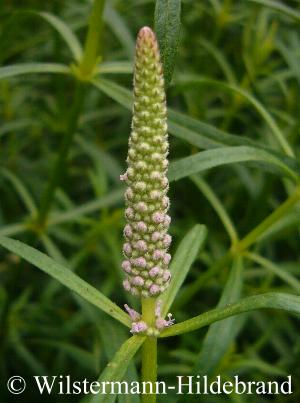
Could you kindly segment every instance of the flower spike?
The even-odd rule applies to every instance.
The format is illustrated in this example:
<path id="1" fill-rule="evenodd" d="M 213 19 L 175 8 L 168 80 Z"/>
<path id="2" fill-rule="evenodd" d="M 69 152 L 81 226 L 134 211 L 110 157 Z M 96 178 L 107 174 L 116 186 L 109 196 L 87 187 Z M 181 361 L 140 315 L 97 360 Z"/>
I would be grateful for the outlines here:
<path id="1" fill-rule="evenodd" d="M 126 206 L 125 215 L 127 223 L 124 229 L 125 242 L 123 246 L 124 259 L 122 266 L 125 273 L 124 288 L 132 294 L 146 298 L 160 295 L 167 288 L 171 275 L 168 268 L 171 257 L 167 251 L 171 242 L 171 236 L 167 233 L 171 220 L 167 212 L 169 207 L 167 170 L 168 164 L 167 156 L 168 150 L 167 116 L 163 74 L 158 45 L 155 35 L 150 28 L 144 27 L 139 32 L 136 44 L 136 49 L 134 79 L 134 102 L 132 123 L 127 162 L 128 167 L 125 173 L 119 178 L 127 184 L 125 195 Z"/>

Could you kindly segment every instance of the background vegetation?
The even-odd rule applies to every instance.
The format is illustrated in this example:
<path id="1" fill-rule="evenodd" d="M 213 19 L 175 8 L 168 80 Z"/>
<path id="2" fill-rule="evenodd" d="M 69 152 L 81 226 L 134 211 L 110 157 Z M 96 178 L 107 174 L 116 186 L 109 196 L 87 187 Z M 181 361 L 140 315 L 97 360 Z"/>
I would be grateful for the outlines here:
<path id="1" fill-rule="evenodd" d="M 300 214 L 295 182 L 299 182 L 300 64 L 300 1 L 247 0 L 243 1 L 220 0 L 200 1 L 184 0 L 182 4 L 180 39 L 174 74 L 168 89 L 168 105 L 173 109 L 170 113 L 170 160 L 177 160 L 170 169 L 173 252 L 189 230 L 197 223 L 205 224 L 208 230 L 206 243 L 198 253 L 172 309 L 177 322 L 245 296 L 276 291 L 299 294 L 299 234 Z M 121 287 L 123 276 L 120 269 L 123 220 L 123 191 L 118 176 L 124 171 L 130 125 L 130 99 L 124 88 L 131 90 L 135 35 L 142 25 L 154 26 L 155 2 L 149 0 L 107 1 L 103 16 L 104 23 L 100 44 L 99 70 L 93 84 L 84 84 L 79 93 L 75 78 L 62 65 L 73 65 L 79 47 L 53 16 L 59 17 L 84 43 L 91 7 L 91 1 L 55 1 L 47 2 L 6 0 L 0 12 L 0 63 L 0 74 L 0 183 L 1 193 L 0 216 L 0 234 L 16 238 L 39 249 L 66 265 L 121 306 L 129 299 Z M 71 375 L 73 379 L 95 380 L 129 333 L 111 319 L 15 255 L 1 249 L 0 278 L 0 402 L 16 401 L 6 391 L 5 381 L 12 375 Z M 246 380 L 281 380 L 290 373 L 293 377 L 294 393 L 292 397 L 274 396 L 273 400 L 279 402 L 297 402 L 300 398 L 300 353 L 299 318 L 282 311 L 260 310 L 241 315 L 220 325 L 206 338 L 207 328 L 161 341 L 159 347 L 159 377 L 171 383 L 176 375 L 197 373 L 220 374 L 226 379 L 237 373 Z M 62 141 L 72 132 L 77 132 L 70 144 L 68 158 L 58 172 L 59 187 L 47 205 L 45 194 Z M 227 250 L 243 250 L 243 260 L 238 262 L 238 281 L 232 283 L 220 301 L 231 265 Z M 228 397 L 208 397 L 202 401 L 267 402 L 266 397 L 232 395 Z M 32 383 L 28 383 L 27 391 L 19 400 L 41 402 Z M 286 200 L 290 201 L 269 224 L 259 228 L 260 223 Z M 52 396 L 42 401 L 78 401 L 75 396 Z M 135 380 L 139 364 L 138 358 L 126 375 Z M 163 396 L 162 401 L 177 401 L 175 396 Z M 136 395 L 130 401 L 138 402 Z"/>

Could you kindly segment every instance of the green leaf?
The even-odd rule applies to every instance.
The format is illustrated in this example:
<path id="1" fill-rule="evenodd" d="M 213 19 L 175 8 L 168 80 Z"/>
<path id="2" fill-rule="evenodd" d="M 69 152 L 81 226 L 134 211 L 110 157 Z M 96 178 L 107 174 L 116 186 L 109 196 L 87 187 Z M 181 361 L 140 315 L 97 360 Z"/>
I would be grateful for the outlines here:
<path id="1" fill-rule="evenodd" d="M 124 197 L 124 187 L 118 187 L 117 189 L 113 190 L 109 193 L 97 199 L 83 204 L 79 206 L 64 212 L 60 213 L 56 213 L 50 216 L 48 221 L 48 225 L 52 226 L 63 223 L 71 221 L 76 221 L 80 220 L 82 216 L 90 214 L 103 208 L 109 207 L 118 203 L 122 201 Z"/>
<path id="2" fill-rule="evenodd" d="M 130 327 L 131 323 L 127 315 L 118 306 L 96 289 L 83 280 L 67 268 L 51 259 L 51 258 L 37 250 L 19 241 L 4 237 L 0 237 L 0 245 L 19 256 L 40 269 L 60 282 L 71 290 L 74 291 L 89 302 L 108 314 L 125 325 L 126 326 Z"/>
<path id="3" fill-rule="evenodd" d="M 131 360 L 135 354 L 144 342 L 146 337 L 138 336 L 133 336 L 123 343 L 123 344 L 115 355 L 111 362 L 107 366 L 100 376 L 98 380 L 100 382 L 113 382 L 121 381 L 126 371 Z M 107 387 L 107 393 L 99 395 L 94 395 L 90 401 L 90 403 L 111 403 L 115 401 L 116 395 L 109 393 L 109 389 Z"/>
<path id="4" fill-rule="evenodd" d="M 285 157 L 280 158 L 262 149 L 248 146 L 239 146 L 235 147 L 226 147 L 203 151 L 198 153 L 181 159 L 171 163 L 170 166 L 168 175 L 171 182 L 185 177 L 220 165 L 229 164 L 240 162 L 244 162 L 259 161 L 280 169 L 285 175 L 290 176 L 293 180 L 297 181 L 300 173 L 300 169 L 296 161 L 293 165 L 293 169 L 285 163 L 288 161 Z"/>
<path id="5" fill-rule="evenodd" d="M 37 209 L 35 203 L 29 192 L 19 178 L 14 174 L 8 170 L 3 168 L 0 172 L 4 177 L 5 177 L 12 183 L 24 204 L 32 216 L 37 213 Z"/>
<path id="6" fill-rule="evenodd" d="M 254 107 L 264 120 L 269 127 L 274 137 L 288 156 L 293 157 L 294 153 L 283 133 L 272 116 L 260 102 L 251 94 L 239 86 L 216 80 L 211 79 L 206 77 L 200 77 L 196 75 L 189 75 L 188 77 L 186 76 L 182 79 L 178 80 L 176 84 L 179 87 L 187 88 L 189 87 L 193 89 L 198 85 L 207 85 L 212 86 L 225 91 L 233 92 L 241 96 L 245 99 Z"/>
<path id="7" fill-rule="evenodd" d="M 118 350 L 121 345 L 128 339 L 128 330 L 121 326 L 117 322 L 113 322 L 109 319 L 104 321 L 104 326 L 98 326 L 102 341 L 102 345 L 105 346 L 105 353 L 108 360 L 112 360 L 115 354 Z M 126 372 L 122 380 L 130 383 L 130 382 L 138 380 L 138 376 L 135 365 L 133 359 L 129 364 Z M 118 403 L 138 403 L 140 399 L 137 394 L 131 394 L 125 395 L 118 395 Z"/>
<path id="8" fill-rule="evenodd" d="M 135 42 L 130 30 L 127 26 L 123 17 L 117 12 L 115 8 L 112 7 L 111 2 L 107 1 L 104 11 L 104 19 L 120 42 L 123 46 L 126 53 L 129 58 L 132 59 L 134 52 L 135 46 Z"/>
<path id="9" fill-rule="evenodd" d="M 154 29 L 156 33 L 160 48 L 162 62 L 163 64 L 165 81 L 166 85 L 170 84 L 173 73 L 179 40 L 180 28 L 181 0 L 156 0 L 154 23 Z"/>
<path id="10" fill-rule="evenodd" d="M 207 149 L 225 146 L 237 146 L 241 145 L 252 146 L 260 146 L 260 144 L 248 138 L 230 134 L 202 121 L 190 117 L 184 114 L 169 108 L 168 113 L 169 119 L 168 124 L 170 133 L 200 148 Z"/>
<path id="11" fill-rule="evenodd" d="M 237 317 L 230 317 L 230 318 L 213 323 L 210 327 L 206 335 L 199 355 L 197 359 L 197 363 L 193 371 L 195 373 L 211 375 L 230 346 L 240 329 L 239 323 L 241 318 Z M 217 307 L 222 308 L 231 303 L 235 302 L 240 299 L 242 288 L 243 280 L 242 276 L 243 272 L 243 262 L 241 257 L 239 257 L 233 261 L 233 265 L 222 295 Z"/>
<path id="12" fill-rule="evenodd" d="M 286 271 L 278 265 L 261 256 L 254 253 L 247 252 L 245 255 L 248 258 L 265 268 L 269 271 L 273 273 L 284 281 L 292 287 L 299 295 L 300 293 L 300 281 L 295 277 L 291 274 Z"/>
<path id="13" fill-rule="evenodd" d="M 62 64 L 46 63 L 25 63 L 23 64 L 18 64 L 0 67 L 0 80 L 20 75 L 41 73 L 44 74 L 71 74 L 68 66 Z"/>
<path id="14" fill-rule="evenodd" d="M 129 74 L 133 73 L 133 64 L 132 62 L 124 61 L 119 61 L 117 62 L 105 62 L 100 64 L 98 68 L 98 70 L 100 74 Z"/>
<path id="15" fill-rule="evenodd" d="M 223 204 L 221 200 L 217 196 L 211 187 L 199 176 L 194 175 L 190 178 L 197 187 L 198 187 L 209 202 L 218 215 L 220 219 L 230 238 L 232 244 L 238 241 L 238 236 L 237 231 Z"/>
<path id="16" fill-rule="evenodd" d="M 78 61 L 82 58 L 82 48 L 80 43 L 77 38 L 73 32 L 66 23 L 56 16 L 47 12 L 32 12 L 34 14 L 41 17 L 49 23 L 61 36 L 64 40 L 68 46 L 75 60 Z"/>
<path id="17" fill-rule="evenodd" d="M 256 142 L 247 138 L 243 138 L 239 136 L 229 134 L 212 126 L 198 120 L 191 118 L 186 115 L 173 110 L 169 107 L 168 112 L 169 117 L 168 122 L 169 132 L 173 135 L 199 148 L 203 148 L 207 149 L 225 146 L 240 146 L 253 147 L 263 154 L 267 158 L 280 160 L 286 165 L 288 170 L 290 169 L 298 173 L 300 172 L 300 164 L 293 158 L 285 156 L 280 153 L 263 146 Z M 109 80 L 104 79 L 91 81 L 93 85 L 126 108 L 131 110 L 132 106 L 132 95 L 130 91 Z M 214 150 L 217 154 L 223 154 L 223 151 Z M 292 176 L 296 177 L 291 171 Z"/>
<path id="18" fill-rule="evenodd" d="M 164 317 L 168 312 L 175 298 L 177 293 L 184 281 L 187 275 L 189 270 L 197 256 L 201 247 L 203 246 L 207 233 L 207 228 L 203 225 L 197 224 L 187 233 L 179 245 L 173 258 L 170 266 L 170 270 L 172 274 L 171 282 L 169 287 L 162 295 L 160 299 L 162 303 L 162 316 Z"/>
<path id="19" fill-rule="evenodd" d="M 221 320 L 235 315 L 259 309 L 277 309 L 284 310 L 291 313 L 300 314 L 300 297 L 290 294 L 270 292 L 268 293 L 247 297 L 236 303 L 227 305 L 225 308 L 217 308 L 212 310 L 175 325 L 165 330 L 161 333 L 161 337 L 169 337 L 193 331 Z"/>
<path id="20" fill-rule="evenodd" d="M 299 21 L 300 21 L 300 13 L 298 12 L 294 9 L 280 2 L 272 0 L 247 0 L 253 3 L 256 3 L 263 6 L 269 7 L 286 15 Z"/>

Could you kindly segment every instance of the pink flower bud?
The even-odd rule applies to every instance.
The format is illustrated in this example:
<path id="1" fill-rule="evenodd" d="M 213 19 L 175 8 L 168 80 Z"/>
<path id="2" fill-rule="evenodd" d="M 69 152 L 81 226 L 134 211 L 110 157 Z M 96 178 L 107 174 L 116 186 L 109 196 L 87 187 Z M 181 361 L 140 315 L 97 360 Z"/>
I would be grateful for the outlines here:
<path id="1" fill-rule="evenodd" d="M 138 276 L 137 276 L 132 279 L 132 283 L 137 286 L 143 286 L 144 282 L 144 279 L 142 277 Z"/>
<path id="2" fill-rule="evenodd" d="M 144 257 L 138 257 L 140 258 L 136 258 L 133 263 L 135 266 L 143 268 L 146 267 L 147 263 Z"/>
<path id="3" fill-rule="evenodd" d="M 149 272 L 150 277 L 152 277 L 152 278 L 157 276 L 160 272 L 160 268 L 156 266 L 154 266 Z"/>
<path id="4" fill-rule="evenodd" d="M 128 279 L 127 279 L 123 281 L 123 285 L 125 290 L 128 291 L 130 291 L 131 287 L 130 283 Z"/>
<path id="5" fill-rule="evenodd" d="M 160 287 L 158 285 L 154 284 L 150 287 L 149 291 L 151 295 L 155 295 L 159 293 L 160 291 Z"/>
<path id="6" fill-rule="evenodd" d="M 126 224 L 124 230 L 124 234 L 127 238 L 131 238 L 133 233 L 132 232 L 132 227 L 128 224 Z"/>
<path id="7" fill-rule="evenodd" d="M 164 255 L 163 251 L 159 250 L 155 250 L 153 254 L 153 259 L 157 261 L 158 260 L 164 257 Z"/>
<path id="8" fill-rule="evenodd" d="M 165 247 L 169 247 L 171 243 L 172 238 L 169 234 L 165 234 L 163 241 L 163 243 Z"/>
<path id="9" fill-rule="evenodd" d="M 152 218 L 153 222 L 159 224 L 159 223 L 163 223 L 165 220 L 166 215 L 165 217 L 165 215 L 159 212 L 156 212 L 152 214 Z"/>
<path id="10" fill-rule="evenodd" d="M 132 248 L 130 244 L 129 243 L 125 243 L 123 246 L 123 250 L 126 255 L 130 256 L 132 252 Z"/>
<path id="11" fill-rule="evenodd" d="M 126 260 L 125 259 L 122 263 L 122 267 L 123 269 L 126 273 L 130 273 L 131 271 L 131 266 L 130 261 Z"/>
<path id="12" fill-rule="evenodd" d="M 154 242 L 156 242 L 161 239 L 161 233 L 157 231 L 156 231 L 154 232 L 153 232 L 151 236 L 151 240 Z"/>
<path id="13" fill-rule="evenodd" d="M 138 222 L 136 226 L 137 230 L 143 233 L 147 231 L 147 226 L 144 222 L 140 221 L 141 222 Z"/>
<path id="14" fill-rule="evenodd" d="M 147 245 L 145 241 L 144 240 L 140 240 L 135 244 L 137 245 L 135 245 L 137 249 L 143 252 L 147 251 Z"/>
<path id="15" fill-rule="evenodd" d="M 165 265 L 168 265 L 171 259 L 171 255 L 168 253 L 167 252 L 164 256 L 163 261 Z"/>

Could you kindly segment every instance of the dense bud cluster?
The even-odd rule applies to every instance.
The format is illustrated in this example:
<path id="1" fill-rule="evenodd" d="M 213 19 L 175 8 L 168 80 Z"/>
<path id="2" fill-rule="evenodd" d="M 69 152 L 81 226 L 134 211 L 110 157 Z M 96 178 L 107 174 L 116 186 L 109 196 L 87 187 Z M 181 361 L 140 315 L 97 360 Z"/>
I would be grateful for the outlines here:
<path id="1" fill-rule="evenodd" d="M 168 251 L 171 241 L 168 231 L 171 219 L 167 214 L 169 206 L 169 198 L 167 197 L 168 181 L 166 174 L 168 165 L 168 147 L 165 92 L 162 69 L 157 41 L 154 33 L 150 28 L 144 27 L 140 31 L 137 37 L 134 81 L 134 104 L 132 125 L 127 162 L 128 166 L 127 171 L 120 177 L 128 186 L 125 193 L 126 208 L 125 213 L 127 223 L 124 229 L 125 242 L 123 246 L 123 252 L 125 259 L 122 263 L 122 268 L 126 274 L 126 279 L 123 284 L 125 289 L 135 295 L 141 296 L 145 298 L 159 295 L 167 288 L 171 275 L 168 267 L 171 257 Z"/>

